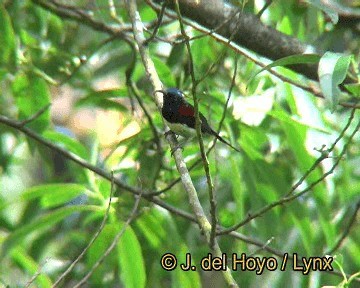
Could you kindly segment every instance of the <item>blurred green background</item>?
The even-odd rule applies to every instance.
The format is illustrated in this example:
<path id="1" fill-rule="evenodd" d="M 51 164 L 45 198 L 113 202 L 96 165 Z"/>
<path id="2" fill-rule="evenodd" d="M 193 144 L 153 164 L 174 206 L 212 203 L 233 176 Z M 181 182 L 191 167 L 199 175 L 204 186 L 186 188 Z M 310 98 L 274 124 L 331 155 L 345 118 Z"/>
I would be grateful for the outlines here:
<path id="1" fill-rule="evenodd" d="M 332 268 L 350 275 L 360 272 L 360 232 L 358 228 L 360 192 L 360 136 L 350 137 L 359 122 L 359 112 L 355 112 L 350 123 L 351 108 L 338 105 L 334 112 L 326 101 L 283 81 L 267 72 L 254 76 L 262 68 L 208 35 L 190 42 L 197 77 L 207 76 L 197 87 L 200 109 L 216 130 L 226 108 L 226 116 L 221 127 L 221 135 L 244 152 L 238 153 L 219 142 L 209 155 L 210 169 L 216 193 L 218 223 L 224 227 L 231 227 L 260 209 L 284 197 L 322 154 L 322 147 L 328 148 L 341 136 L 331 154 L 312 170 L 295 192 L 310 188 L 304 195 L 272 209 L 236 230 L 262 245 L 254 245 L 228 235 L 218 236 L 220 247 L 229 256 L 233 253 L 264 257 L 276 257 L 280 266 L 282 258 L 264 248 L 305 257 L 323 256 L 329 253 L 337 259 Z M 25 126 L 51 143 L 114 175 L 119 180 L 146 193 L 167 190 L 159 196 L 161 200 L 179 209 L 192 213 L 181 182 L 169 187 L 179 176 L 169 147 L 163 136 L 164 128 L 161 117 L 151 96 L 152 90 L 133 40 L 130 22 L 124 1 L 93 0 L 75 1 L 57 1 L 2 0 L 0 7 L 0 114 L 14 120 L 24 121 L 49 104 L 50 108 Z M 111 183 L 88 169 L 74 163 L 59 153 L 0 121 L 0 285 L 11 287 L 50 287 L 83 250 L 99 228 L 108 207 Z M 189 252 L 196 264 L 211 251 L 196 224 L 145 199 L 141 200 L 135 215 L 131 214 L 136 198 L 124 188 L 116 188 L 106 222 L 99 236 L 84 256 L 61 283 L 59 287 L 74 287 L 90 270 L 102 255 L 131 215 L 136 216 L 117 242 L 114 250 L 103 261 L 88 280 L 85 287 L 224 287 L 222 272 L 163 270 L 160 265 L 161 256 L 167 252 L 175 254 L 181 264 Z M 354 55 L 350 66 L 356 71 L 359 61 L 359 21 L 341 21 L 333 23 L 324 9 L 312 1 L 274 1 L 261 17 L 263 22 L 306 43 L 317 45 L 320 49 Z M 166 87 L 180 87 L 191 98 L 191 80 L 185 43 L 180 41 L 172 45 L 167 42 L 181 39 L 178 20 L 165 18 L 154 41 L 148 44 L 158 74 Z M 285 271 L 265 271 L 261 276 L 252 271 L 236 271 L 232 274 L 240 287 L 317 287 L 340 284 L 345 277 L 323 272 L 312 272 L 306 276 L 299 272 L 293 272 L 289 263 Z M 206 179 L 202 165 L 196 165 L 190 173 L 205 211 L 209 215 L 209 199 Z M 144 24 L 151 32 L 156 23 L 157 13 L 144 1 L 138 1 L 139 13 Z M 194 141 L 184 145 L 183 154 L 189 168 L 200 159 L 199 144 Z M 266 1 L 230 1 L 245 12 L 256 14 Z M 294 81 L 309 85 L 304 77 L 284 68 L 276 68 L 278 72 Z M 338 2 L 355 14 L 360 12 L 355 1 Z M 237 71 L 229 105 L 225 107 L 235 67 Z M 203 34 L 186 25 L 190 37 Z M 128 41 L 111 33 L 121 28 Z M 213 139 L 205 137 L 205 146 L 209 147 Z M 348 122 L 350 128 L 340 134 Z M 335 165 L 333 173 L 324 175 Z M 94 23 L 101 23 L 98 29 Z M 259 57 L 266 64 L 271 63 Z"/>

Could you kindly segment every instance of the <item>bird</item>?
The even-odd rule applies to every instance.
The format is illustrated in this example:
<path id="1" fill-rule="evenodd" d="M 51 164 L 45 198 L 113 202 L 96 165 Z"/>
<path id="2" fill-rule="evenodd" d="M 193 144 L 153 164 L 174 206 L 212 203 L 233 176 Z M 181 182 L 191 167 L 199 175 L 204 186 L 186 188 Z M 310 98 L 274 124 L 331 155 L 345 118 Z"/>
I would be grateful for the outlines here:
<path id="1" fill-rule="evenodd" d="M 180 135 L 188 139 L 196 136 L 195 119 L 195 111 L 193 106 L 185 100 L 185 96 L 183 92 L 177 88 L 169 88 L 165 90 L 158 90 L 154 91 L 154 93 L 158 92 L 163 94 L 163 103 L 161 111 L 163 117 L 170 130 L 174 132 L 175 134 Z M 240 150 L 221 137 L 214 129 L 212 129 L 204 115 L 199 111 L 199 115 L 201 122 L 201 133 L 212 135 L 220 141 L 238 152 L 242 152 Z"/>

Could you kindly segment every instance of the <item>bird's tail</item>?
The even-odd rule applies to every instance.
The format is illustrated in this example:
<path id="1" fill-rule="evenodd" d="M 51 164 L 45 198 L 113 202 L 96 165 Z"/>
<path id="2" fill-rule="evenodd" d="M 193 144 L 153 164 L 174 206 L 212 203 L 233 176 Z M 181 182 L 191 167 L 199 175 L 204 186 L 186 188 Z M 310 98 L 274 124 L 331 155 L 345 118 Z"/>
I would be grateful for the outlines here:
<path id="1" fill-rule="evenodd" d="M 227 145 L 233 149 L 238 152 L 241 152 L 241 150 L 235 147 L 227 141 L 221 137 L 218 133 L 211 129 L 211 134 L 217 138 L 218 140 Z"/>

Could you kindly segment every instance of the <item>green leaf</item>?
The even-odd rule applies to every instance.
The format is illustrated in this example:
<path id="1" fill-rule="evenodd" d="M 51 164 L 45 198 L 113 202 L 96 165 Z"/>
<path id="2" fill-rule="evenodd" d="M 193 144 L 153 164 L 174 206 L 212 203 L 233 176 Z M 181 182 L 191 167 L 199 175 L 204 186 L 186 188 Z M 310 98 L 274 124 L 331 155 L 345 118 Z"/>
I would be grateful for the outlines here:
<path id="1" fill-rule="evenodd" d="M 181 44 L 177 44 L 173 45 L 169 56 L 167 59 L 167 64 L 169 67 L 173 67 L 178 66 L 182 67 L 183 59 L 185 52 L 185 47 L 186 49 L 185 43 L 179 43 Z"/>
<path id="2" fill-rule="evenodd" d="M 2 246 L 2 255 L 6 254 L 14 247 L 22 242 L 26 237 L 30 235 L 34 232 L 38 232 L 41 230 L 46 230 L 51 228 L 57 223 L 74 213 L 78 212 L 87 211 L 95 211 L 100 208 L 96 206 L 84 205 L 78 206 L 69 206 L 58 209 L 44 215 L 17 229 L 7 237 Z"/>
<path id="3" fill-rule="evenodd" d="M 116 101 L 108 98 L 111 98 L 128 97 L 127 89 L 126 88 L 123 88 L 119 89 L 110 89 L 98 91 L 91 91 L 83 98 L 82 98 L 76 102 L 76 107 L 93 106 L 100 108 L 108 109 L 112 109 L 120 111 L 128 111 L 127 107 Z"/>
<path id="4" fill-rule="evenodd" d="M 249 157 L 254 160 L 259 159 L 263 159 L 264 157 L 262 151 L 264 145 L 267 141 L 267 137 L 266 136 L 263 132 L 258 129 L 251 127 L 246 126 L 244 125 L 241 129 L 240 146 Z"/>
<path id="5" fill-rule="evenodd" d="M 360 84 L 348 84 L 344 86 L 347 88 L 346 89 L 351 92 L 353 96 L 358 97 L 360 97 Z"/>
<path id="6" fill-rule="evenodd" d="M 323 133 L 330 134 L 331 134 L 331 131 L 330 131 L 318 126 L 310 125 L 309 123 L 305 123 L 301 121 L 301 119 L 292 118 L 284 112 L 280 110 L 276 110 L 278 111 L 272 111 L 267 114 L 269 115 L 280 120 L 281 121 L 288 124 L 295 124 L 295 123 L 302 126 L 302 127 L 306 127 Z"/>
<path id="7" fill-rule="evenodd" d="M 308 3 L 324 12 L 330 19 L 333 24 L 337 24 L 339 17 L 338 12 L 333 8 L 323 3 L 319 0 L 307 0 Z"/>
<path id="8" fill-rule="evenodd" d="M 222 52 L 218 50 L 219 47 L 208 37 L 203 37 L 191 42 L 191 51 L 193 58 L 196 63 L 195 72 L 200 72 L 201 70 L 205 71 L 210 67 L 212 63 L 216 61 L 217 57 L 221 55 Z M 200 35 L 198 34 L 196 33 L 196 35 Z"/>
<path id="9" fill-rule="evenodd" d="M 15 262 L 26 271 L 30 275 L 34 275 L 40 271 L 42 267 L 35 260 L 35 259 L 30 256 L 23 248 L 17 247 L 16 249 L 12 250 L 11 255 L 12 260 Z M 37 284 L 36 288 L 37 287 L 43 288 L 50 287 L 52 286 L 52 282 L 50 278 L 45 274 L 47 273 L 42 273 L 36 277 L 35 281 Z"/>
<path id="10" fill-rule="evenodd" d="M 118 265 L 113 261 L 117 262 L 121 269 L 120 276 L 122 281 L 126 287 L 145 287 L 146 276 L 143 256 L 142 256 L 140 243 L 130 226 L 128 226 L 120 238 L 117 244 L 117 253 L 111 253 L 107 260 L 111 262 L 114 267 Z M 116 236 L 122 229 L 124 224 L 117 222 L 115 223 L 106 225 L 99 236 L 91 247 L 87 256 L 87 263 L 88 267 L 91 267 L 100 259 L 111 244 Z M 103 274 L 109 271 L 101 270 L 103 267 L 99 267 L 92 277 L 92 284 L 101 285 L 103 282 Z"/>
<path id="11" fill-rule="evenodd" d="M 72 199 L 79 195 L 84 193 L 91 196 L 89 189 L 88 191 L 85 186 L 79 184 L 71 183 L 60 183 L 58 184 L 49 184 L 34 186 L 21 193 L 19 196 L 9 201 L 4 202 L 0 204 L 0 211 L 6 207 L 12 204 L 16 203 L 20 201 L 30 201 L 41 197 L 41 205 L 44 207 L 49 208 L 63 204 L 68 202 Z"/>
<path id="12" fill-rule="evenodd" d="M 144 261 L 143 256 L 141 250 L 141 246 L 138 239 L 136 235 L 130 226 L 128 226 L 125 232 L 119 241 L 118 246 L 118 251 L 119 263 L 121 271 L 120 276 L 124 285 L 128 288 L 138 288 L 145 287 L 146 281 L 146 275 Z"/>
<path id="13" fill-rule="evenodd" d="M 287 141 L 295 158 L 300 169 L 301 173 L 305 173 L 313 164 L 316 159 L 308 153 L 305 143 L 308 129 L 306 125 L 300 123 L 288 115 L 284 112 L 280 111 L 275 111 L 270 113 L 270 115 L 275 117 L 281 121 L 281 125 L 285 133 Z M 324 192 L 325 188 L 324 182 L 319 182 L 316 186 L 312 188 L 313 194 L 316 199 L 318 203 L 322 208 L 321 212 L 326 212 L 327 206 L 325 205 L 328 200 Z M 311 183 L 317 181 L 321 177 L 322 173 L 321 168 L 317 167 L 307 178 L 307 183 Z"/>
<path id="14" fill-rule="evenodd" d="M 136 221 L 136 225 L 138 229 L 142 232 L 147 241 L 153 248 L 158 249 L 163 245 L 163 241 L 165 241 L 167 234 L 165 227 L 164 227 L 167 220 L 165 216 L 161 214 L 157 209 L 152 209 L 149 211 Z"/>
<path id="15" fill-rule="evenodd" d="M 23 193 L 21 195 L 22 200 L 32 200 L 37 198 L 41 198 L 41 203 L 43 207 L 51 208 L 66 203 L 77 196 L 87 191 L 86 187 L 82 185 L 78 184 L 68 183 L 58 183 L 60 184 L 55 184 L 41 185 L 32 187 Z"/>
<path id="16" fill-rule="evenodd" d="M 310 254 L 314 253 L 313 249 L 315 246 L 313 245 L 314 233 L 314 229 L 312 229 L 312 226 L 309 218 L 305 217 L 300 218 L 295 215 L 293 211 L 289 211 L 289 215 L 293 221 L 295 225 L 296 229 L 300 234 L 302 241 L 302 245 L 303 245 L 305 249 L 307 254 L 312 255 Z"/>
<path id="17" fill-rule="evenodd" d="M 202 287 L 200 277 L 198 272 L 196 271 L 186 271 L 186 272 L 181 269 L 178 268 L 173 271 L 172 276 L 172 286 L 170 287 L 181 288 L 191 288 Z M 190 253 L 188 248 L 184 243 L 180 243 L 179 246 L 178 251 L 176 251 L 176 255 L 179 256 L 178 263 L 185 263 L 186 259 L 185 260 L 186 254 L 186 253 Z M 193 258 L 192 261 L 194 261 Z"/>
<path id="18" fill-rule="evenodd" d="M 50 94 L 48 90 L 48 87 L 44 79 L 37 77 L 34 75 L 28 75 L 19 73 L 15 78 L 12 84 L 12 89 L 13 93 L 19 112 L 19 120 L 25 120 L 29 118 L 35 114 L 41 109 L 50 103 Z M 50 113 L 49 109 L 45 111 L 38 117 L 26 125 L 26 126 L 39 133 L 41 133 L 46 130 L 50 123 Z"/>
<path id="19" fill-rule="evenodd" d="M 338 236 L 335 225 L 332 225 L 332 219 L 328 214 L 318 213 L 320 214 L 319 217 L 320 225 L 325 236 L 326 240 L 326 244 L 329 248 L 335 241 L 337 236 Z"/>
<path id="20" fill-rule="evenodd" d="M 156 57 L 153 57 L 154 64 L 160 78 L 163 82 L 165 86 L 170 87 L 174 87 L 176 86 L 176 82 L 174 78 L 173 74 L 171 70 L 164 61 Z"/>
<path id="21" fill-rule="evenodd" d="M 233 189 L 231 189 L 232 193 L 234 199 L 236 204 L 236 208 L 235 215 L 237 219 L 241 219 L 244 217 L 245 213 L 245 208 L 244 210 L 245 202 L 245 189 L 241 183 L 242 177 L 241 171 L 239 167 L 237 159 L 233 158 L 230 158 L 231 166 L 231 173 L 225 173 L 229 175 L 229 176 Z"/>
<path id="22" fill-rule="evenodd" d="M 17 66 L 15 65 L 16 61 L 16 53 L 15 49 L 16 45 L 15 36 L 10 17 L 7 12 L 3 5 L 0 5 L 0 44 L 0 66 L 4 65 L 12 69 Z"/>
<path id="23" fill-rule="evenodd" d="M 283 33 L 287 35 L 293 35 L 294 33 L 293 29 L 292 28 L 291 21 L 290 17 L 286 16 L 285 15 L 279 24 L 277 28 L 278 31 Z"/>
<path id="24" fill-rule="evenodd" d="M 338 85 L 342 83 L 346 76 L 347 72 L 352 56 L 346 56 L 342 54 L 330 52 L 326 52 L 321 58 L 319 63 L 318 72 L 320 82 L 320 86 L 325 98 L 330 105 L 332 111 L 334 111 L 339 101 L 340 91 Z"/>
<path id="25" fill-rule="evenodd" d="M 282 58 L 277 60 L 266 66 L 259 71 L 252 77 L 250 79 L 248 82 L 249 84 L 253 79 L 254 77 L 260 73 L 265 70 L 269 70 L 274 67 L 281 66 L 285 66 L 297 64 L 314 64 L 319 62 L 320 58 L 320 56 L 316 54 L 296 54 L 298 55 L 293 55 Z"/>
<path id="26" fill-rule="evenodd" d="M 68 136 L 64 134 L 54 131 L 53 131 L 48 130 L 43 133 L 43 137 L 54 142 L 58 145 L 75 154 L 84 159 L 88 159 L 89 157 L 89 153 L 86 147 L 84 146 L 79 142 L 75 139 L 71 138 Z"/>
<path id="27" fill-rule="evenodd" d="M 90 248 L 86 256 L 87 269 L 89 269 L 100 259 L 111 244 L 118 231 L 120 231 L 119 224 L 107 224 L 103 229 L 93 244 Z M 102 266 L 100 266 L 91 277 L 91 284 L 99 286 L 103 283 L 102 275 L 106 272 Z M 116 264 L 114 260 L 114 254 L 116 253 L 111 253 L 106 261 L 111 263 L 114 267 Z M 121 237 L 120 240 L 121 242 Z"/>
<path id="28" fill-rule="evenodd" d="M 47 35 L 51 42 L 55 43 L 61 47 L 63 39 L 63 35 L 64 29 L 65 24 L 62 18 L 54 14 L 50 13 L 47 16 Z"/>

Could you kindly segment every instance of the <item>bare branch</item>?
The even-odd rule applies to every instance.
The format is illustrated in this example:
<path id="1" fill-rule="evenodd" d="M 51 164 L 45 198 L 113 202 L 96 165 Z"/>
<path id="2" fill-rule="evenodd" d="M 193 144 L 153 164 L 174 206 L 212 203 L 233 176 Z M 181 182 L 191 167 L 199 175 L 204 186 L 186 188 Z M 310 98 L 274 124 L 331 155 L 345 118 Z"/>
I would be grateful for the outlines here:
<path id="1" fill-rule="evenodd" d="M 199 82 L 196 78 L 195 74 L 195 70 L 194 61 L 192 54 L 189 39 L 189 37 L 186 33 L 183 22 L 178 3 L 177 0 L 175 2 L 175 7 L 179 22 L 180 26 L 181 33 L 184 39 L 188 54 L 189 60 L 189 68 L 192 81 L 192 92 L 194 104 L 195 116 L 195 126 L 199 144 L 201 156 L 207 181 L 208 187 L 210 204 L 211 224 L 211 228 L 209 240 L 209 244 L 211 249 L 213 249 L 215 244 L 216 230 L 217 221 L 216 218 L 216 207 L 215 192 L 213 182 L 211 177 L 209 163 L 205 151 L 202 134 L 201 127 L 201 122 L 199 114 L 199 108 L 196 89 Z"/>
<path id="2" fill-rule="evenodd" d="M 26 284 L 24 287 L 26 288 L 30 287 L 41 274 L 42 272 L 43 266 L 47 263 L 49 259 L 46 259 L 44 264 L 41 265 L 38 270 L 31 278 Z M 9 287 L 11 286 L 7 286 L 5 287 Z"/>
<path id="3" fill-rule="evenodd" d="M 256 213 L 250 214 L 243 220 L 237 224 L 229 228 L 223 230 L 218 233 L 219 235 L 228 233 L 236 230 L 242 226 L 246 224 L 252 220 L 262 215 L 273 208 L 286 203 L 290 202 L 299 197 L 312 190 L 316 185 L 324 180 L 328 176 L 333 173 L 333 172 L 341 160 L 343 156 L 346 152 L 353 138 L 358 131 L 360 127 L 360 120 L 356 127 L 350 136 L 348 141 L 344 146 L 340 154 L 335 162 L 331 168 L 319 178 L 313 182 L 305 189 L 291 196 L 290 195 L 300 184 L 297 183 L 304 181 L 305 178 L 303 177 L 293 186 L 289 193 L 284 197 L 279 200 L 272 203 L 260 209 Z M 321 153 L 321 155 L 315 162 L 312 166 L 305 174 L 309 175 L 322 160 L 328 157 L 327 155 L 333 150 L 335 146 L 333 144 L 327 151 L 327 153 Z M 353 116 L 353 112 L 349 118 L 348 123 L 343 130 L 343 131 L 347 129 L 352 121 L 354 114 Z M 345 133 L 341 133 L 342 135 Z"/>
<path id="4" fill-rule="evenodd" d="M 51 103 L 49 103 L 46 105 L 38 111 L 35 114 L 30 117 L 26 119 L 21 121 L 20 124 L 22 126 L 24 126 L 32 122 L 38 118 L 44 113 L 46 112 L 51 105 Z"/>
<path id="5" fill-rule="evenodd" d="M 11 120 L 4 116 L 0 115 L 0 123 L 21 131 L 26 135 L 60 154 L 69 160 L 73 161 L 81 166 L 92 171 L 96 174 L 110 181 L 113 181 L 120 188 L 137 195 L 142 195 L 143 198 L 156 204 L 174 214 L 194 223 L 198 223 L 194 216 L 184 211 L 174 207 L 166 203 L 151 195 L 143 194 L 142 190 L 137 189 L 127 185 L 115 178 L 112 178 L 110 174 L 86 162 L 77 156 L 71 153 L 36 134 L 36 133 L 26 127 L 22 127 L 17 121 Z M 225 234 L 226 235 L 258 247 L 263 247 L 263 249 L 282 258 L 285 252 L 279 251 L 266 245 L 267 244 L 257 240 L 243 235 L 233 230 L 232 232 Z M 343 275 L 341 273 L 334 271 L 326 271 L 329 273 L 341 276 Z M 223 231 L 224 227 L 218 226 L 218 231 Z M 199 161 L 192 166 L 198 165 Z M 219 232 L 219 236 L 224 235 Z"/>
<path id="6" fill-rule="evenodd" d="M 251 50 L 261 55 L 270 59 L 275 60 L 292 55 L 301 54 L 308 50 L 309 45 L 303 44 L 296 38 L 284 34 L 271 27 L 264 25 L 256 15 L 243 12 L 232 6 L 227 4 L 223 0 L 213 1 L 212 5 L 208 5 L 207 1 L 179 0 L 181 14 L 187 18 L 210 30 L 216 28 L 235 12 L 238 12 L 236 16 L 237 19 L 223 26 L 217 30 L 218 34 L 228 39 L 232 33 L 234 23 L 238 23 L 240 28 L 233 38 L 233 42 L 241 46 Z M 317 65 L 294 65 L 290 68 L 314 80 L 318 80 L 317 71 Z M 172 0 L 172 4 L 168 6 L 175 11 L 175 6 Z M 159 5 L 160 0 L 153 1 Z M 313 51 L 316 48 L 312 47 Z"/>
<path id="7" fill-rule="evenodd" d="M 152 41 L 156 36 L 159 28 L 160 28 L 162 21 L 165 9 L 166 9 L 167 1 L 163 1 L 165 2 L 163 3 L 160 11 L 158 14 L 158 20 L 153 32 L 149 38 L 144 42 L 144 45 L 146 45 Z"/>
<path id="8" fill-rule="evenodd" d="M 83 257 L 98 237 L 105 226 L 110 210 L 111 205 L 111 201 L 114 191 L 114 178 L 113 171 L 111 174 L 112 178 L 110 192 L 109 198 L 108 205 L 106 210 L 102 221 L 98 229 L 91 239 L 87 245 L 80 254 L 71 264 L 66 270 L 56 281 L 53 285 L 52 288 L 53 288 L 57 287 L 64 278 L 73 270 L 75 266 Z"/>
<path id="9" fill-rule="evenodd" d="M 68 151 L 63 148 L 56 145 L 55 144 L 39 135 L 30 129 L 21 125 L 20 122 L 13 120 L 7 118 L 7 117 L 0 115 L 0 123 L 1 123 L 22 132 L 29 137 L 54 151 L 58 152 L 60 154 L 66 158 L 76 163 L 82 167 L 94 172 L 96 174 L 110 181 L 113 179 L 111 174 L 87 162 L 78 156 Z M 193 222 L 196 222 L 195 217 L 192 215 L 180 209 L 174 207 L 162 201 L 158 198 L 151 195 L 147 195 L 147 193 L 141 189 L 130 186 L 118 179 L 114 178 L 114 182 L 118 187 L 136 195 L 142 194 L 144 199 L 154 203 L 175 214 L 184 217 Z"/>
<path id="10" fill-rule="evenodd" d="M 355 209 L 350 219 L 348 224 L 344 227 L 346 227 L 343 233 L 337 242 L 332 249 L 325 253 L 327 255 L 332 255 L 342 244 L 346 238 L 349 234 L 351 230 L 351 229 L 356 222 L 356 220 L 357 214 L 360 209 L 360 200 L 359 200 L 356 205 Z"/>
<path id="11" fill-rule="evenodd" d="M 131 213 L 129 217 L 125 223 L 122 228 L 117 234 L 110 245 L 104 253 L 92 267 L 90 270 L 74 287 L 75 288 L 82 287 L 80 286 L 84 285 L 94 272 L 101 264 L 105 259 L 117 245 L 121 236 L 125 233 L 126 229 L 135 218 L 138 207 L 141 199 L 141 195 L 138 195 Z"/>
<path id="12" fill-rule="evenodd" d="M 229 39 L 218 31 L 217 26 L 214 28 L 202 25 L 199 23 L 183 19 L 183 22 L 197 30 L 205 33 L 205 35 L 209 35 L 218 41 L 223 43 L 228 46 L 232 49 L 237 53 L 245 57 L 259 66 L 263 68 L 267 66 L 267 65 L 258 60 L 247 52 L 239 46 L 247 47 L 236 41 L 235 36 L 233 41 L 229 41 Z M 312 94 L 316 97 L 324 99 L 325 98 L 318 87 L 313 83 L 308 86 L 297 82 L 289 78 L 284 76 L 277 72 L 272 69 L 269 69 L 268 72 L 277 77 L 281 80 L 297 87 Z M 252 35 L 251 33 L 247 34 L 244 34 L 243 25 L 245 22 L 249 26 L 251 26 L 251 22 L 246 22 L 246 19 L 242 19 L 242 15 L 237 16 L 241 19 L 238 24 L 240 28 L 238 33 L 242 33 L 244 35 Z M 318 81 L 317 74 L 317 65 L 313 65 L 309 72 L 313 77 L 306 75 L 310 79 Z M 353 103 L 339 102 L 339 105 L 344 107 L 360 109 L 360 105 L 357 105 Z M 304 53 L 305 46 L 299 51 L 289 51 L 290 55 L 282 55 L 281 57 L 274 59 L 270 57 L 268 58 L 275 60 L 287 56 L 291 55 Z M 152 0 L 147 0 L 147 2 L 154 10 L 158 9 Z M 173 13 L 164 12 L 169 17 L 176 18 L 176 15 Z M 347 77 L 345 83 L 354 83 L 355 80 L 349 79 Z M 256 16 L 248 14 L 249 17 L 255 17 L 257 22 L 259 21 Z M 294 67 L 289 65 L 287 68 L 291 69 Z M 219 23 L 221 24 L 226 23 L 226 19 L 225 21 Z M 267 36 L 271 38 L 271 33 Z M 305 65 L 297 66 L 301 68 Z M 229 34 L 234 32 L 233 29 Z M 230 15 L 238 15 L 236 13 Z M 226 26 L 230 26 L 230 22 L 229 24 Z M 222 25 L 218 26 L 222 28 Z M 266 51 L 266 47 L 263 49 Z M 311 65 L 307 65 L 305 66 L 307 67 Z M 236 22 L 235 20 L 231 22 Z M 216 33 L 212 32 L 216 31 Z M 277 41 L 273 41 L 274 43 Z M 182 0 L 187 1 L 189 0 Z M 262 55 L 261 53 L 258 54 Z"/>

